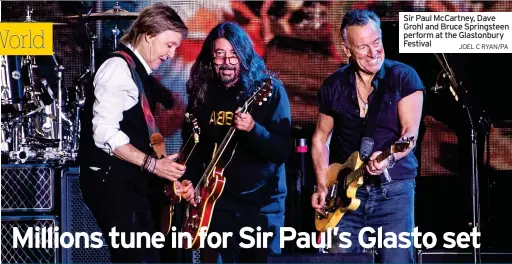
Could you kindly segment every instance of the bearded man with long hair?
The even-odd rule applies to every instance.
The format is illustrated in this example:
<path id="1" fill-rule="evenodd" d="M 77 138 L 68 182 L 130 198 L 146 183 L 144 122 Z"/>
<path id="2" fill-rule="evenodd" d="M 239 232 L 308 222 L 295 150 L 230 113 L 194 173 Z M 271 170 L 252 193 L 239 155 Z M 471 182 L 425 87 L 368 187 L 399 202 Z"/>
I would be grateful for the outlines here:
<path id="1" fill-rule="evenodd" d="M 217 262 L 219 256 L 226 262 L 243 262 L 247 261 L 266 262 L 269 254 L 279 254 L 279 228 L 284 225 L 285 198 L 287 193 L 284 163 L 290 154 L 291 146 L 290 132 L 291 122 L 290 107 L 287 94 L 281 81 L 268 71 L 261 57 L 257 54 L 247 33 L 238 24 L 226 22 L 218 25 L 210 32 L 203 44 L 201 52 L 192 68 L 187 86 L 189 97 L 188 111 L 196 117 L 201 130 L 199 143 L 188 162 L 184 177 L 191 180 L 195 186 L 211 159 L 215 146 L 220 144 L 230 128 L 236 126 L 236 131 L 217 166 L 224 168 L 225 186 L 221 196 L 216 202 L 208 232 L 232 232 L 233 236 L 227 240 L 227 247 L 220 247 L 216 249 L 203 248 L 200 255 L 204 262 Z M 238 236 L 242 227 L 254 227 L 253 237 L 260 226 L 262 232 L 272 232 L 273 236 L 267 240 L 268 246 L 261 248 L 254 247 L 250 249 L 240 248 L 239 243 L 249 243 Z M 236 110 L 270 78 L 273 93 L 261 105 L 251 104 L 246 114 Z M 190 136 L 191 126 L 185 125 L 183 131 L 184 141 Z"/>

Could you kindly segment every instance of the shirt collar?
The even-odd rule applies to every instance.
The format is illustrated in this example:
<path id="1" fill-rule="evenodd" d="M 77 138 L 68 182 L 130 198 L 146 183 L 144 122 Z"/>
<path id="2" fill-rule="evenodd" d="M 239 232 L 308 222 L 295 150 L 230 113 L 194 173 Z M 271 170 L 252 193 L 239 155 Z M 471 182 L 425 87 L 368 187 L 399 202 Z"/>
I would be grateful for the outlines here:
<path id="1" fill-rule="evenodd" d="M 151 69 L 140 53 L 130 44 L 129 43 L 125 45 L 129 48 L 137 57 L 144 67 L 148 74 L 149 76 L 152 72 L 152 70 Z"/>

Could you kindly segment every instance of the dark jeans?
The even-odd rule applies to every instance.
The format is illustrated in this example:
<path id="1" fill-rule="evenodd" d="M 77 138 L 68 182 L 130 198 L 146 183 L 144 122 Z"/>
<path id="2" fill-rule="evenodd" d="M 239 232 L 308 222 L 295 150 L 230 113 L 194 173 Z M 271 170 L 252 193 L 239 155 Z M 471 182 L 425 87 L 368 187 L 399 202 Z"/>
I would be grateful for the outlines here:
<path id="1" fill-rule="evenodd" d="M 205 248 L 201 249 L 200 255 L 202 262 L 215 263 L 241 263 L 246 262 L 267 263 L 269 255 L 274 254 L 280 254 L 281 250 L 279 246 L 279 228 L 284 225 L 284 214 L 269 214 L 253 213 L 231 212 L 220 210 L 215 210 L 211 221 L 208 233 L 215 232 L 219 233 L 222 238 L 222 233 L 231 232 L 233 237 L 228 238 L 226 248 L 221 245 L 217 248 L 209 248 L 206 239 L 204 244 Z M 257 226 L 262 227 L 259 233 L 266 232 L 272 232 L 273 236 L 267 240 L 267 246 L 258 248 L 257 244 L 250 248 L 244 248 L 239 246 L 240 243 L 248 244 L 251 241 L 240 237 L 240 230 L 244 227 L 249 227 L 253 228 L 253 233 L 245 232 L 244 234 L 251 236 L 256 243 Z"/>
<path id="2" fill-rule="evenodd" d="M 130 240 L 129 232 L 146 232 L 151 236 L 155 231 L 148 198 L 135 188 L 133 183 L 128 180 L 131 175 L 121 175 L 110 170 L 104 170 L 95 171 L 86 167 L 80 167 L 80 185 L 85 203 L 89 208 L 96 220 L 105 240 L 109 245 L 112 262 L 132 263 L 155 262 L 160 262 L 158 249 L 150 247 L 146 249 L 146 240 L 142 239 L 141 244 L 141 248 L 137 248 L 136 239 Z M 117 248 L 113 248 L 108 234 L 114 226 L 117 232 L 124 232 L 126 244 L 132 242 L 134 246 L 133 248 L 125 248 L 121 243 L 121 237 L 118 236 L 115 242 L 120 246 Z"/>
<path id="3" fill-rule="evenodd" d="M 378 228 L 382 228 L 382 240 L 384 240 L 386 232 L 394 232 L 397 238 L 400 232 L 413 232 L 414 226 L 414 209 L 415 179 L 410 179 L 406 180 L 396 180 L 381 185 L 373 184 L 366 184 L 360 187 L 355 196 L 362 201 L 357 210 L 346 213 L 338 224 L 338 235 L 342 232 L 347 232 L 351 234 L 350 239 L 352 243 L 350 248 L 340 247 L 340 243 L 345 246 L 346 243 L 336 239 L 329 251 L 335 253 L 352 253 L 368 251 L 359 243 L 359 234 L 362 228 L 367 227 L 372 227 L 375 233 L 365 232 L 364 237 L 365 244 L 369 243 L 368 237 L 371 236 L 377 241 L 377 236 Z M 396 248 L 386 248 L 384 242 L 380 248 L 376 242 L 374 247 L 377 251 L 383 263 L 414 263 L 414 246 L 413 241 L 409 235 L 410 244 L 410 248 L 401 248 L 397 245 L 405 244 L 398 239 Z"/>

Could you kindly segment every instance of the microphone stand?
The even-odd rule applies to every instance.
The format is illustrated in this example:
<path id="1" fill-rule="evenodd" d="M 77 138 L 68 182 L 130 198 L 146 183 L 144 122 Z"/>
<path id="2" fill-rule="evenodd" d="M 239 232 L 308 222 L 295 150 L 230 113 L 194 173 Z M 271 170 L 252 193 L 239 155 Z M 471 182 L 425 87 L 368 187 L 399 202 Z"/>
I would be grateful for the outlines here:
<path id="1" fill-rule="evenodd" d="M 61 153 L 63 149 L 63 131 L 62 126 L 63 122 L 63 114 L 62 109 L 63 105 L 62 88 L 62 72 L 65 68 L 60 64 L 58 62 L 54 54 L 52 56 L 55 63 L 56 64 L 55 69 L 57 71 L 58 89 L 58 118 L 57 116 L 58 124 L 58 137 L 59 141 L 58 148 L 59 153 Z"/>
<path id="2" fill-rule="evenodd" d="M 472 214 L 472 222 L 473 228 L 476 228 L 476 232 L 480 233 L 480 208 L 479 193 L 478 170 L 477 147 L 477 134 L 467 98 L 467 91 L 461 86 L 456 83 L 455 75 L 450 67 L 446 58 L 442 52 L 443 62 L 438 54 L 434 54 L 441 66 L 448 76 L 451 85 L 450 89 L 456 100 L 461 102 L 462 106 L 465 110 L 470 128 L 471 154 L 471 184 L 472 206 L 473 211 Z M 480 248 L 473 247 L 473 257 L 474 263 L 481 263 L 481 255 Z"/>

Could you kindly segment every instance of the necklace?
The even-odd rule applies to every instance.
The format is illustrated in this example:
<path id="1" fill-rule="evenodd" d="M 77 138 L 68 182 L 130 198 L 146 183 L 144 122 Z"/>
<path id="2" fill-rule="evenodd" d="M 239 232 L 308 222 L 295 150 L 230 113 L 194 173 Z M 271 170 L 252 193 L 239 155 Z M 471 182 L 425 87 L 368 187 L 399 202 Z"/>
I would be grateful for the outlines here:
<path id="1" fill-rule="evenodd" d="M 360 86 L 358 85 L 364 85 L 364 83 L 361 78 L 362 77 L 358 76 L 360 78 L 357 81 L 356 87 L 356 91 L 359 99 L 360 99 L 363 105 L 363 110 L 365 115 L 367 114 L 368 108 L 369 106 L 367 101 L 364 101 L 361 95 L 358 87 Z"/>
<path id="2" fill-rule="evenodd" d="M 368 102 L 365 102 L 360 94 L 359 90 L 356 86 L 356 92 L 358 96 L 358 97 L 361 101 L 363 104 L 363 110 L 366 115 L 368 108 Z"/>

